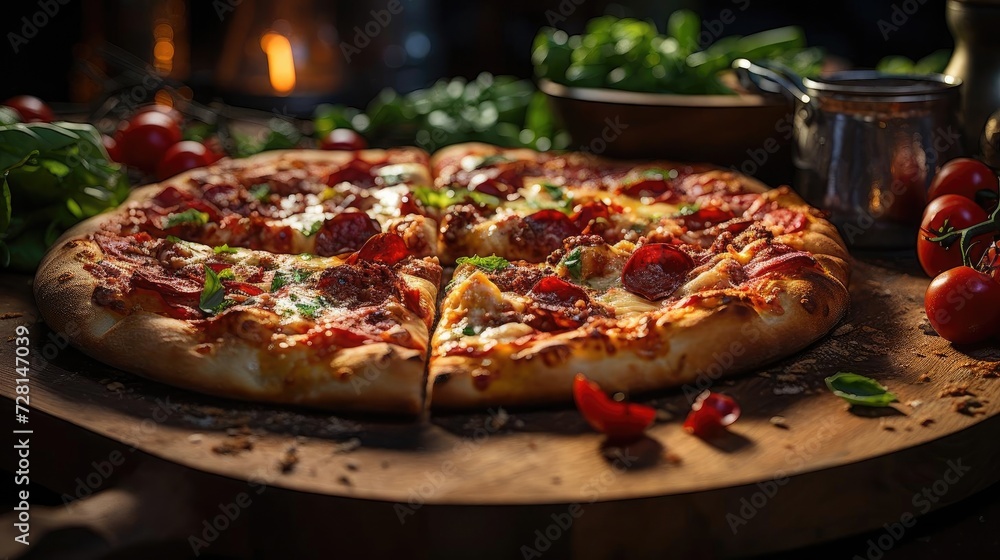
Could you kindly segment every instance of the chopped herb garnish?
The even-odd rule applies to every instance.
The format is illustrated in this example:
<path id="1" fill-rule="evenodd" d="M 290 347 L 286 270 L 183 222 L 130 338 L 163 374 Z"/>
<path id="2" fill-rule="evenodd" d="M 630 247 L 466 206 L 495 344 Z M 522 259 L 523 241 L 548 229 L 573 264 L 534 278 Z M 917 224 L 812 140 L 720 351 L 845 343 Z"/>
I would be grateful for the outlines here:
<path id="1" fill-rule="evenodd" d="M 227 253 L 229 254 L 236 253 L 238 249 L 230 247 L 228 244 L 224 244 L 220 246 L 212 247 L 215 254 Z"/>
<path id="2" fill-rule="evenodd" d="M 167 235 L 166 240 L 172 243 L 184 243 L 184 241 L 177 237 L 172 235 Z"/>
<path id="3" fill-rule="evenodd" d="M 501 163 L 513 161 L 503 155 L 499 154 L 495 154 L 484 158 L 476 165 L 474 169 L 479 169 Z"/>
<path id="4" fill-rule="evenodd" d="M 303 303 L 296 303 L 294 304 L 297 311 L 302 315 L 308 318 L 314 318 L 321 309 L 326 306 L 327 303 L 325 299 L 321 296 L 312 301 Z"/>
<path id="5" fill-rule="evenodd" d="M 473 336 L 476 334 L 475 329 L 473 326 L 470 325 L 466 326 L 462 329 L 462 334 L 465 336 Z"/>
<path id="6" fill-rule="evenodd" d="M 849 403 L 855 405 L 877 407 L 884 407 L 897 400 L 897 396 L 873 379 L 857 374 L 846 372 L 840 372 L 825 379 L 826 385 L 835 395 L 842 398 Z"/>
<path id="7" fill-rule="evenodd" d="M 209 214 L 191 208 L 186 211 L 169 215 L 164 222 L 164 228 L 167 229 L 180 225 L 188 224 L 199 225 L 206 225 L 209 221 Z"/>
<path id="8" fill-rule="evenodd" d="M 228 268 L 217 274 L 211 267 L 205 265 L 205 280 L 202 292 L 200 296 L 199 307 L 202 311 L 208 314 L 217 314 L 230 305 L 232 302 L 225 299 L 225 292 L 221 280 L 234 277 L 232 271 Z"/>
<path id="9" fill-rule="evenodd" d="M 557 185 L 546 183 L 542 183 L 541 185 L 550 198 L 556 201 L 562 201 L 564 197 L 564 193 L 563 188 Z"/>
<path id="10" fill-rule="evenodd" d="M 677 177 L 678 173 L 676 169 L 671 169 L 653 168 L 642 171 L 642 176 L 648 178 L 654 178 L 673 179 Z"/>
<path id="11" fill-rule="evenodd" d="M 318 232 L 322 227 L 325 222 L 322 220 L 317 220 L 307 227 L 300 230 L 305 236 L 310 237 Z"/>
<path id="12" fill-rule="evenodd" d="M 677 212 L 675 213 L 673 217 L 681 217 L 690 216 L 694 214 L 699 211 L 700 207 L 697 203 L 691 203 L 687 204 L 684 204 L 679 207 Z"/>
<path id="13" fill-rule="evenodd" d="M 573 279 L 578 280 L 582 277 L 582 247 L 576 247 L 564 257 L 562 263 L 567 269 Z"/>
<path id="14" fill-rule="evenodd" d="M 298 283 L 302 282 L 312 275 L 313 271 L 298 269 L 294 269 L 290 272 L 277 272 L 272 279 L 270 291 L 274 292 L 291 283 Z"/>
<path id="15" fill-rule="evenodd" d="M 416 187 L 412 190 L 414 195 L 424 206 L 442 209 L 454 205 L 466 202 L 470 200 L 476 204 L 488 206 L 496 206 L 500 204 L 500 199 L 494 196 L 475 191 L 470 191 L 466 189 L 456 189 L 438 190 L 427 187 Z"/>
<path id="16" fill-rule="evenodd" d="M 481 257 L 477 255 L 470 257 L 461 257 L 456 260 L 456 265 L 470 264 L 484 270 L 491 272 L 502 270 L 508 267 L 511 264 L 505 259 L 496 255 Z"/>
<path id="17" fill-rule="evenodd" d="M 313 255 L 308 253 L 303 253 L 298 256 L 302 260 L 311 260 L 313 257 Z"/>
<path id="18" fill-rule="evenodd" d="M 250 187 L 249 192 L 254 199 L 260 202 L 266 201 L 270 196 L 271 192 L 269 184 L 265 183 L 259 183 Z"/>

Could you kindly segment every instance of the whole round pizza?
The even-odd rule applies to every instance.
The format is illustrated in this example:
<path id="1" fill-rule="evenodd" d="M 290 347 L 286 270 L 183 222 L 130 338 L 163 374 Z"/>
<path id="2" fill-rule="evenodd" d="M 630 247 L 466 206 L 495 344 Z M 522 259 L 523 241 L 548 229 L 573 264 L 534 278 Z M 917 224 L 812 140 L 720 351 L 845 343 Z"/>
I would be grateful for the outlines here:
<path id="1" fill-rule="evenodd" d="M 172 385 L 228 397 L 347 410 L 415 414 L 427 408 L 468 408 L 570 401 L 574 376 L 581 372 L 607 390 L 635 393 L 673 387 L 743 371 L 796 352 L 827 333 L 848 309 L 848 255 L 834 227 L 786 187 L 772 189 L 736 172 L 707 165 L 612 161 L 582 153 L 545 153 L 463 143 L 430 155 L 414 148 L 349 152 L 287 151 L 222 162 L 135 190 L 123 206 L 77 225 L 55 244 L 36 273 L 34 292 L 44 319 L 83 351 L 110 365 Z"/>

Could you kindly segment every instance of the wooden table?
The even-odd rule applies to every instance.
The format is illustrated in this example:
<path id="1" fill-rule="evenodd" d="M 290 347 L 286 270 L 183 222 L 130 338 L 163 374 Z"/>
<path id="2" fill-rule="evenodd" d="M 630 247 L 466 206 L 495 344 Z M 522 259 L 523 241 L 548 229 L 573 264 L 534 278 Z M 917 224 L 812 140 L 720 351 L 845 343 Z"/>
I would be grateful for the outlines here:
<path id="1" fill-rule="evenodd" d="M 466 557 L 565 557 L 732 557 L 787 550 L 899 523 L 963 499 L 1000 479 L 1000 351 L 996 344 L 958 349 L 933 334 L 923 315 L 922 297 L 927 278 L 895 269 L 893 263 L 855 262 L 850 315 L 830 336 L 802 353 L 749 374 L 713 384 L 742 404 L 743 416 L 724 438 L 706 441 L 688 435 L 679 428 L 689 404 L 683 391 L 670 391 L 646 400 L 663 412 L 647 438 L 624 449 L 606 447 L 571 407 L 429 416 L 413 423 L 230 401 L 184 392 L 112 369 L 67 348 L 39 322 L 25 277 L 0 278 L 0 334 L 0 394 L 13 398 L 14 326 L 29 326 L 32 356 L 50 358 L 31 367 L 31 427 L 52 455 L 36 454 L 32 467 L 47 487 L 72 495 L 95 493 L 77 509 L 103 521 L 87 525 L 99 538 L 84 539 L 95 550 L 163 539 L 217 554 L 282 552 L 309 555 L 328 550 L 369 556 Z M 873 376 L 898 394 L 900 402 L 888 409 L 851 409 L 827 390 L 822 379 L 840 370 Z M 72 511 L 61 509 L 37 514 L 59 536 Z M 218 517 L 236 511 L 234 522 Z"/>

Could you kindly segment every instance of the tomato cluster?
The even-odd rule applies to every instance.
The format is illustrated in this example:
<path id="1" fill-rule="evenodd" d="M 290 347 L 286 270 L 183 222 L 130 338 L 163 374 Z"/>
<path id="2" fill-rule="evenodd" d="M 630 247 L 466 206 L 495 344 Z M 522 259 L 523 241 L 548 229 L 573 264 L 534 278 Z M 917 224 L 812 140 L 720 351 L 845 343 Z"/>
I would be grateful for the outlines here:
<path id="1" fill-rule="evenodd" d="M 918 259 L 925 272 L 934 278 L 925 294 L 925 309 L 929 322 L 941 337 L 958 344 L 976 343 L 1000 334 L 1000 223 L 998 201 L 1000 194 L 997 175 L 985 164 L 973 159 L 961 158 L 947 162 L 935 177 L 928 194 L 930 202 L 925 210 L 917 243 Z"/>
<path id="2" fill-rule="evenodd" d="M 104 137 L 105 145 L 112 159 L 130 166 L 135 167 L 147 174 L 154 175 L 161 181 L 187 170 L 208 165 L 219 159 L 224 155 L 200 142 L 183 140 L 182 127 L 184 123 L 183 115 L 175 109 L 162 105 L 155 104 L 142 107 L 129 119 L 121 124 L 113 137 Z"/>

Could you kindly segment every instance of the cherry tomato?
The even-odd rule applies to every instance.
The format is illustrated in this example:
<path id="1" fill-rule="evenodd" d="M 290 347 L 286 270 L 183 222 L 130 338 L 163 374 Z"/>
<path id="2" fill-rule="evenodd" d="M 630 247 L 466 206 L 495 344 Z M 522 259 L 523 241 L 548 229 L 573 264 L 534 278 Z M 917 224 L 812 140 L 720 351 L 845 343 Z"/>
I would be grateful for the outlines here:
<path id="1" fill-rule="evenodd" d="M 952 230 L 962 229 L 986 221 L 988 215 L 974 201 L 956 194 L 946 194 L 934 199 L 925 210 L 917 243 L 917 250 L 919 262 L 926 273 L 933 277 L 949 269 L 963 264 L 960 247 L 957 241 L 946 247 L 928 240 Z M 971 249 L 972 262 L 976 262 L 983 253 L 989 240 L 988 235 L 976 238 L 977 242 Z"/>
<path id="2" fill-rule="evenodd" d="M 929 322 L 938 334 L 943 338 L 957 344 L 968 344 L 985 340 L 997 334 L 1000 327 L 1000 285 L 988 275 L 967 266 L 960 266 L 949 270 L 937 276 L 930 284 L 925 294 L 925 309 Z"/>
<path id="3" fill-rule="evenodd" d="M 577 374 L 574 380 L 573 391 L 576 407 L 591 427 L 607 436 L 612 441 L 630 441 L 640 438 L 655 418 L 656 412 L 654 408 L 643 405 L 616 401 L 608 397 L 595 382 L 589 380 L 582 374 Z"/>
<path id="4" fill-rule="evenodd" d="M 158 179 L 163 180 L 188 170 L 209 165 L 211 157 L 209 150 L 201 143 L 193 141 L 181 141 L 167 149 L 157 167 L 156 175 Z"/>
<path id="5" fill-rule="evenodd" d="M 115 162 L 121 162 L 121 154 L 116 140 L 106 134 L 102 134 L 102 142 L 111 160 Z"/>
<path id="6" fill-rule="evenodd" d="M 209 164 L 213 164 L 223 158 L 227 155 L 218 138 L 214 136 L 202 139 L 202 143 L 208 151 Z"/>
<path id="7" fill-rule="evenodd" d="M 129 120 L 116 138 L 125 164 L 137 167 L 145 172 L 152 173 L 169 148 L 180 141 L 182 136 L 179 125 L 167 115 L 158 112 L 150 111 L 135 115 Z"/>
<path id="8" fill-rule="evenodd" d="M 365 139 L 359 134 L 352 129 L 344 128 L 339 128 L 331 131 L 320 140 L 320 147 L 325 150 L 359 150 L 366 149 L 368 145 Z"/>
<path id="9" fill-rule="evenodd" d="M 995 204 L 998 193 L 998 178 L 991 168 L 977 160 L 969 158 L 957 158 L 945 163 L 934 178 L 928 192 L 928 199 L 932 200 L 947 194 L 956 194 L 975 201 L 984 207 L 989 207 L 990 203 Z"/>
<path id="10" fill-rule="evenodd" d="M 683 425 L 683 430 L 700 437 L 708 437 L 719 434 L 725 427 L 730 425 L 738 419 L 741 413 L 741 409 L 734 399 L 726 395 L 706 390 L 698 396 Z"/>
<path id="11" fill-rule="evenodd" d="M 184 122 L 184 118 L 181 112 L 172 107 L 156 103 L 142 106 L 137 110 L 133 116 L 149 112 L 156 112 L 164 114 L 169 117 L 180 126 L 183 126 Z"/>
<path id="12" fill-rule="evenodd" d="M 1000 241 L 995 241 L 988 249 L 982 260 L 982 270 L 989 275 L 1000 284 Z"/>
<path id="13" fill-rule="evenodd" d="M 52 110 L 47 104 L 37 97 L 26 95 L 21 95 L 7 99 L 3 104 L 15 110 L 20 116 L 23 122 L 51 122 L 56 119 Z"/>

